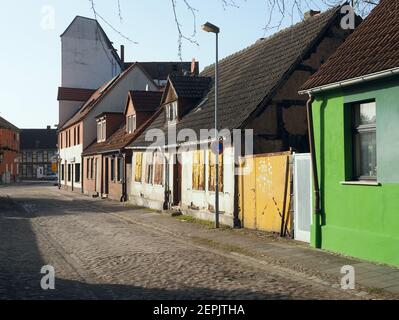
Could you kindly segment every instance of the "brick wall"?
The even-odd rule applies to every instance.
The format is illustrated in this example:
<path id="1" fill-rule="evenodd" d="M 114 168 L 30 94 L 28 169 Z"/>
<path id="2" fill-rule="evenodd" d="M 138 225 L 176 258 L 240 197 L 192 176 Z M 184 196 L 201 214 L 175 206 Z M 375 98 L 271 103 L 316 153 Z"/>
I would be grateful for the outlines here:
<path id="1" fill-rule="evenodd" d="M 16 132 L 10 129 L 0 128 L 0 147 L 2 155 L 2 160 L 0 164 L 0 181 L 5 172 L 10 172 L 10 181 L 16 181 L 18 176 L 17 172 L 19 168 L 17 170 L 17 164 L 15 161 L 19 155 L 20 146 L 19 137 L 19 133 Z"/>
<path id="2" fill-rule="evenodd" d="M 101 181 L 103 174 L 100 170 L 101 166 L 102 156 L 100 155 L 95 155 L 91 156 L 83 157 L 83 189 L 85 194 L 90 195 L 97 195 L 95 194 L 101 195 L 102 191 L 102 185 Z"/>

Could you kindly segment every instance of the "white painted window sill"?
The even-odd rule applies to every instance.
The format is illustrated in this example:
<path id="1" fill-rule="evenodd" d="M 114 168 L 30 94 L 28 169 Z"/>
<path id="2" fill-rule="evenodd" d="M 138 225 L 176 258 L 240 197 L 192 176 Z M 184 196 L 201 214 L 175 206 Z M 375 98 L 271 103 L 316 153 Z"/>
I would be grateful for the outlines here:
<path id="1" fill-rule="evenodd" d="M 342 185 L 356 185 L 373 186 L 381 186 L 381 183 L 374 181 L 343 181 L 339 183 Z"/>

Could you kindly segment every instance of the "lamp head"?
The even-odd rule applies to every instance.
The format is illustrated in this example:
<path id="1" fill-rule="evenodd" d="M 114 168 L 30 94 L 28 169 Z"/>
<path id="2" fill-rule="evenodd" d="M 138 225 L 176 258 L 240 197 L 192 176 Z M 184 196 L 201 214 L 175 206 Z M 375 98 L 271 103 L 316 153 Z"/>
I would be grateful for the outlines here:
<path id="1" fill-rule="evenodd" d="M 208 22 L 206 22 L 203 26 L 202 24 L 202 29 L 207 32 L 209 32 L 217 34 L 220 32 L 220 28 Z"/>

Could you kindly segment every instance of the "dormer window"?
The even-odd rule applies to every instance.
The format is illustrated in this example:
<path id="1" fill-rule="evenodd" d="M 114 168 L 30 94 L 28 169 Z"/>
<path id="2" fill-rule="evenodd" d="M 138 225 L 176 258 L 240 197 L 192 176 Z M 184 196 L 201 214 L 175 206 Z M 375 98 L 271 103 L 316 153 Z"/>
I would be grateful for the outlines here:
<path id="1" fill-rule="evenodd" d="M 105 118 L 101 118 L 97 120 L 97 142 L 104 142 L 106 139 L 106 122 Z"/>
<path id="2" fill-rule="evenodd" d="M 127 131 L 129 134 L 133 133 L 136 129 L 136 115 L 131 115 L 127 117 Z"/>
<path id="3" fill-rule="evenodd" d="M 165 105 L 166 114 L 166 118 L 169 124 L 177 121 L 178 117 L 178 105 L 176 100 L 175 102 Z"/>

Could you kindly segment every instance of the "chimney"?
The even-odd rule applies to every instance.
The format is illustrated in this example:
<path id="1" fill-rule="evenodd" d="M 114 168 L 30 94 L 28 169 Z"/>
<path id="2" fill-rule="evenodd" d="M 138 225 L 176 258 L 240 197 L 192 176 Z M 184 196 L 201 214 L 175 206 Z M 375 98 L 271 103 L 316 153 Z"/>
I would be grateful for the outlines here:
<path id="1" fill-rule="evenodd" d="M 50 130 L 51 128 L 52 127 L 48 125 L 47 128 L 47 130 Z"/>
<path id="2" fill-rule="evenodd" d="M 120 58 L 122 62 L 123 66 L 123 70 L 124 69 L 125 61 L 125 49 L 124 45 L 121 45 L 120 48 Z"/>
<path id="3" fill-rule="evenodd" d="M 193 76 L 197 75 L 197 65 L 196 60 L 197 59 L 193 58 L 191 64 L 191 69 L 190 71 L 192 76 Z"/>
<path id="4" fill-rule="evenodd" d="M 321 12 L 322 11 L 317 11 L 311 10 L 307 12 L 305 12 L 304 16 L 304 20 L 307 20 L 312 17 L 319 15 Z"/>

